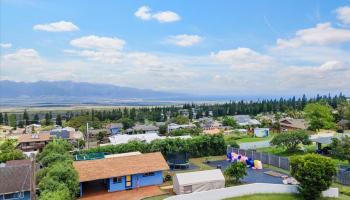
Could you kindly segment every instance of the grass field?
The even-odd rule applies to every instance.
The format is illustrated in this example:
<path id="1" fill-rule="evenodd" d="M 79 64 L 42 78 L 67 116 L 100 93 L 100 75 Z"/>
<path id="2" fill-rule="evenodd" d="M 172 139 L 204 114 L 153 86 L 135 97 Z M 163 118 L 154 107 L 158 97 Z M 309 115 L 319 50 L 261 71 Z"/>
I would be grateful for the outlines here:
<path id="1" fill-rule="evenodd" d="M 297 196 L 298 195 L 288 194 L 257 194 L 255 195 L 250 195 L 238 197 L 228 198 L 224 200 L 301 200 L 303 199 Z M 350 199 L 346 196 L 341 195 L 339 198 L 322 198 L 319 200 L 348 200 Z"/>

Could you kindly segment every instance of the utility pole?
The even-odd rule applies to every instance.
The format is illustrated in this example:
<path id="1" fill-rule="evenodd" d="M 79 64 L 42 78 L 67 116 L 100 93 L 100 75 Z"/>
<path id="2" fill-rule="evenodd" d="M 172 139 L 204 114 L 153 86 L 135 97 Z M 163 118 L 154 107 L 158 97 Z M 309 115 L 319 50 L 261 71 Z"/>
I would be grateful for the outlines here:
<path id="1" fill-rule="evenodd" d="M 88 123 L 86 124 L 87 128 L 86 130 L 87 136 L 87 149 L 89 149 L 89 128 Z"/>
<path id="2" fill-rule="evenodd" d="M 30 166 L 31 174 L 30 190 L 31 200 L 36 200 L 36 171 L 35 155 L 33 152 L 31 155 L 31 168 Z"/>

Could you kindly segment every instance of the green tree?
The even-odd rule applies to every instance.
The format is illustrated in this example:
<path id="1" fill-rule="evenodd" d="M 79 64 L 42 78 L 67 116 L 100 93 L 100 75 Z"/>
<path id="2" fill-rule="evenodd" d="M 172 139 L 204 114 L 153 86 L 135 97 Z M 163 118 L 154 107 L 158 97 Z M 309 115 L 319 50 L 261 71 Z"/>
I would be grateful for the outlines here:
<path id="1" fill-rule="evenodd" d="M 319 103 L 310 103 L 308 104 L 307 104 L 304 110 L 306 119 L 308 120 L 309 124 L 309 129 L 312 130 L 317 131 L 321 129 L 330 129 L 335 128 L 334 118 L 333 118 L 332 114 L 332 110 L 330 106 L 325 104 Z"/>
<path id="2" fill-rule="evenodd" d="M 51 118 L 49 113 L 47 113 L 45 114 L 45 118 L 44 125 L 47 126 L 48 126 L 52 124 Z"/>
<path id="3" fill-rule="evenodd" d="M 189 123 L 189 119 L 186 117 L 181 115 L 177 115 L 179 116 L 176 116 L 173 120 L 174 123 L 182 125 L 180 124 L 188 124 Z"/>
<path id="4" fill-rule="evenodd" d="M 25 125 L 29 125 L 29 116 L 27 111 L 25 108 L 23 115 L 23 119 L 25 123 Z"/>
<path id="5" fill-rule="evenodd" d="M 56 125 L 62 126 L 62 118 L 60 114 L 57 114 L 56 119 Z"/>
<path id="6" fill-rule="evenodd" d="M 0 163 L 2 163 L 11 160 L 17 160 L 24 159 L 25 157 L 21 151 L 17 149 L 16 148 L 16 141 L 12 139 L 7 139 L 9 140 L 5 140 L 0 146 Z"/>
<path id="7" fill-rule="evenodd" d="M 5 125 L 9 125 L 9 121 L 7 113 L 5 113 L 4 116 L 4 123 Z"/>
<path id="8" fill-rule="evenodd" d="M 136 123 L 132 120 L 128 118 L 120 118 L 122 119 L 118 120 L 121 124 L 122 123 L 124 131 L 125 130 L 129 128 L 132 128 L 135 124 Z"/>
<path id="9" fill-rule="evenodd" d="M 222 121 L 223 126 L 229 126 L 233 128 L 235 128 L 239 127 L 239 126 L 234 118 L 230 117 L 224 117 L 223 122 Z"/>
<path id="10" fill-rule="evenodd" d="M 237 162 L 230 165 L 230 166 L 225 169 L 224 173 L 227 178 L 234 181 L 234 183 L 239 183 L 240 179 L 241 179 L 246 175 L 247 175 L 246 169 L 246 165 L 241 162 Z"/>
<path id="11" fill-rule="evenodd" d="M 159 134 L 164 135 L 167 133 L 167 125 L 166 124 L 164 125 L 159 126 Z"/>
<path id="12" fill-rule="evenodd" d="M 300 184 L 298 189 L 300 193 L 305 199 L 312 200 L 320 198 L 321 192 L 328 189 L 331 185 L 333 181 L 333 178 L 336 174 L 336 166 L 334 162 L 329 158 L 320 155 L 314 154 L 308 154 L 301 156 L 295 156 L 290 159 L 291 169 L 291 174 Z"/>
<path id="13" fill-rule="evenodd" d="M 1 125 L 4 124 L 4 118 L 2 113 L 0 113 L 0 123 Z"/>
<path id="14" fill-rule="evenodd" d="M 291 152 L 294 151 L 298 150 L 298 146 L 301 144 L 306 145 L 311 144 L 311 142 L 309 138 L 309 136 L 305 131 L 301 130 L 295 130 L 297 131 L 292 131 L 284 133 L 281 133 L 275 136 L 270 142 L 273 146 L 274 145 L 287 149 L 286 150 Z"/>
<path id="15" fill-rule="evenodd" d="M 17 125 L 17 121 L 16 116 L 15 114 L 10 114 L 8 118 L 8 122 L 9 126 L 14 127 L 18 126 Z"/>
<path id="16" fill-rule="evenodd" d="M 34 119 L 34 123 L 39 123 L 40 121 L 39 115 L 36 113 L 34 116 L 33 121 Z"/>
<path id="17" fill-rule="evenodd" d="M 349 163 L 350 165 L 350 137 L 348 136 L 346 136 L 340 139 L 334 138 L 333 139 L 333 140 L 331 144 L 330 143 L 331 151 L 331 156 L 338 159 L 343 160 L 347 160 Z"/>
<path id="18" fill-rule="evenodd" d="M 107 134 L 107 132 L 105 131 L 101 131 L 99 132 L 98 132 L 97 136 L 96 136 L 98 141 L 101 143 L 103 142 L 105 137 Z"/>

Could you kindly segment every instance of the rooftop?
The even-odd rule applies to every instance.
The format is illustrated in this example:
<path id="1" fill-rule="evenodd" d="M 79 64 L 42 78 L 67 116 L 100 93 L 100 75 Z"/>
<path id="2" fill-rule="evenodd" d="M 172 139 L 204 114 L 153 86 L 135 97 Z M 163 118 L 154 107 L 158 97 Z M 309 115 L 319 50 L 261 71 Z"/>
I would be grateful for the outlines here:
<path id="1" fill-rule="evenodd" d="M 169 168 L 164 158 L 160 152 L 154 152 L 156 153 L 151 153 L 118 157 L 107 158 L 103 159 L 96 160 L 80 161 L 75 161 L 73 164 L 74 168 L 78 171 L 79 177 L 79 181 L 83 182 L 114 177 L 129 175 L 143 173 L 151 172 L 155 171 L 168 170 Z"/>
<path id="2" fill-rule="evenodd" d="M 18 140 L 19 143 L 30 142 L 38 142 L 49 141 L 50 139 L 50 133 L 42 133 L 38 134 L 23 134 L 19 135 Z"/>
<path id="3" fill-rule="evenodd" d="M 26 165 L 14 165 L 2 167 L 0 167 L 0 194 L 5 194 L 17 192 L 29 191 L 30 189 L 30 174 L 31 170 L 30 169 L 30 165 L 24 164 Z"/>

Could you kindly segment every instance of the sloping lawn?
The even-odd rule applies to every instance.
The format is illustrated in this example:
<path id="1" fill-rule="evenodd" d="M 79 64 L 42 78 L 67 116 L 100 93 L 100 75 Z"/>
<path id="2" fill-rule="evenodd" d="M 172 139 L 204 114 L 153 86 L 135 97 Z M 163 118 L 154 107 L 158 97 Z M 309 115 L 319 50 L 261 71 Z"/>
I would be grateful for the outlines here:
<path id="1" fill-rule="evenodd" d="M 228 198 L 224 200 L 301 200 L 303 199 L 297 196 L 298 195 L 288 194 L 257 194 L 255 195 L 250 195 L 238 197 Z M 336 200 L 334 199 L 341 200 L 346 200 L 349 198 L 342 196 L 338 197 L 340 198 L 321 198 L 321 200 Z"/>

